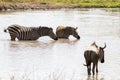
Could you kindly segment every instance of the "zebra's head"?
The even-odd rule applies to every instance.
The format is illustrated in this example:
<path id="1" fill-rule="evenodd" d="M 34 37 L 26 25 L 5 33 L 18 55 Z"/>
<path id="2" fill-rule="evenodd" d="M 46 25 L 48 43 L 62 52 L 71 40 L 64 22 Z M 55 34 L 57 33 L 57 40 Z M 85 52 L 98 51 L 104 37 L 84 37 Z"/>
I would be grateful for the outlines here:
<path id="1" fill-rule="evenodd" d="M 58 40 L 57 36 L 55 35 L 52 28 L 49 28 L 48 35 L 49 36 L 53 39 L 56 40 Z"/>
<path id="2" fill-rule="evenodd" d="M 104 64 L 104 50 L 106 47 L 106 43 L 104 47 L 99 47 L 99 52 L 98 56 L 99 54 L 99 58 L 102 64 L 103 62 Z"/>
<path id="3" fill-rule="evenodd" d="M 38 34 L 41 36 L 48 36 L 53 39 L 56 40 L 58 40 L 57 36 L 55 35 L 52 28 L 46 27 L 42 27 L 40 26 L 38 30 Z"/>
<path id="4" fill-rule="evenodd" d="M 79 28 L 75 27 L 77 28 L 71 27 L 71 29 L 70 34 L 74 36 L 75 38 L 80 39 L 80 36 L 79 36 L 77 31 L 75 31 Z"/>

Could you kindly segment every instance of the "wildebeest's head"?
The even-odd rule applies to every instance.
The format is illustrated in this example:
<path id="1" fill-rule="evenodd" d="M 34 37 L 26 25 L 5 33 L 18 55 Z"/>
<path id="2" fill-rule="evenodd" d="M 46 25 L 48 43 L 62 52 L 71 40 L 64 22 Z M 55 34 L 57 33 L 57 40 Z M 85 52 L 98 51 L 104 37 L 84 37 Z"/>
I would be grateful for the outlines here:
<path id="1" fill-rule="evenodd" d="M 74 36 L 75 38 L 80 39 L 80 36 L 79 36 L 77 31 L 75 31 L 79 28 L 75 27 L 77 28 L 71 27 L 70 26 L 71 29 L 70 34 Z"/>
<path id="2" fill-rule="evenodd" d="M 106 43 L 104 47 L 99 47 L 99 53 L 98 53 L 101 63 L 104 63 L 104 50 L 106 47 Z"/>

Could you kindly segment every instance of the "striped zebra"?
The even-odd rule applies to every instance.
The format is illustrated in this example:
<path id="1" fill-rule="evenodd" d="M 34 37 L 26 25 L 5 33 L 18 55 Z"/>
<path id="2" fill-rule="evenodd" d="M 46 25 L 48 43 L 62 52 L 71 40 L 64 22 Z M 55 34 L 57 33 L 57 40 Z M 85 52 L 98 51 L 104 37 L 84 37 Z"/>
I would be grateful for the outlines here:
<path id="1" fill-rule="evenodd" d="M 12 42 L 13 41 L 17 38 L 19 40 L 36 40 L 40 37 L 44 36 L 48 36 L 53 39 L 56 40 L 57 40 L 57 38 L 53 31 L 53 29 L 51 28 L 41 26 L 37 27 L 26 27 L 18 25 L 14 24 L 16 25 L 10 25 L 6 30 L 5 28 L 4 32 L 9 32 Z"/>
<path id="2" fill-rule="evenodd" d="M 75 38 L 80 39 L 80 37 L 77 32 L 76 29 L 77 31 L 77 26 L 76 28 L 69 26 L 63 27 L 65 26 L 58 26 L 56 29 L 56 34 L 58 38 L 68 39 L 70 35 L 73 35 Z"/>
<path id="3" fill-rule="evenodd" d="M 104 47 L 97 46 L 95 42 L 93 43 L 85 50 L 84 54 L 85 62 L 86 60 L 86 64 L 87 65 L 83 64 L 88 67 L 87 68 L 88 75 L 91 75 L 91 63 L 93 63 L 93 67 L 92 70 L 93 76 L 95 73 L 95 71 L 94 70 L 96 66 L 96 73 L 98 73 L 98 60 L 100 60 L 102 64 L 103 62 L 104 64 L 104 50 L 106 47 L 106 43 Z"/>

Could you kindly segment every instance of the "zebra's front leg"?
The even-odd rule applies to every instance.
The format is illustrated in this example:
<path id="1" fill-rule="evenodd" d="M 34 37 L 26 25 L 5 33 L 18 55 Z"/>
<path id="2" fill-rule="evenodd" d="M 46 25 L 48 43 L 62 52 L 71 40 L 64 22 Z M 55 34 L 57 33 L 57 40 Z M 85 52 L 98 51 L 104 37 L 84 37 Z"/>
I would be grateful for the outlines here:
<path id="1" fill-rule="evenodd" d="M 10 35 L 11 37 L 11 41 L 15 41 L 15 39 L 16 37 L 12 35 Z"/>

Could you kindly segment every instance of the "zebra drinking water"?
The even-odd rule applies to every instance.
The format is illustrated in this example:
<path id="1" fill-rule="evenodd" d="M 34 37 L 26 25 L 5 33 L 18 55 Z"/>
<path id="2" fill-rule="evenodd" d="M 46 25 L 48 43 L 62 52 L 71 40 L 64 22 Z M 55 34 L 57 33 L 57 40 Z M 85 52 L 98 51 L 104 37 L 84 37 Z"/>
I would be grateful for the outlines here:
<path id="1" fill-rule="evenodd" d="M 76 30 L 77 30 L 77 26 L 76 28 L 69 26 L 63 27 L 65 26 L 58 26 L 56 29 L 56 34 L 58 38 L 68 39 L 70 35 L 73 35 L 75 38 L 80 39 L 80 37 Z"/>
<path id="2" fill-rule="evenodd" d="M 44 27 L 45 26 L 33 27 L 26 27 L 18 25 L 14 24 L 16 25 L 10 25 L 6 30 L 5 28 L 4 32 L 9 32 L 11 39 L 12 40 L 14 41 L 16 37 L 18 40 L 36 40 L 40 37 L 44 36 L 48 36 L 53 39 L 56 40 L 57 40 L 57 37 L 54 33 L 52 28 Z"/>

